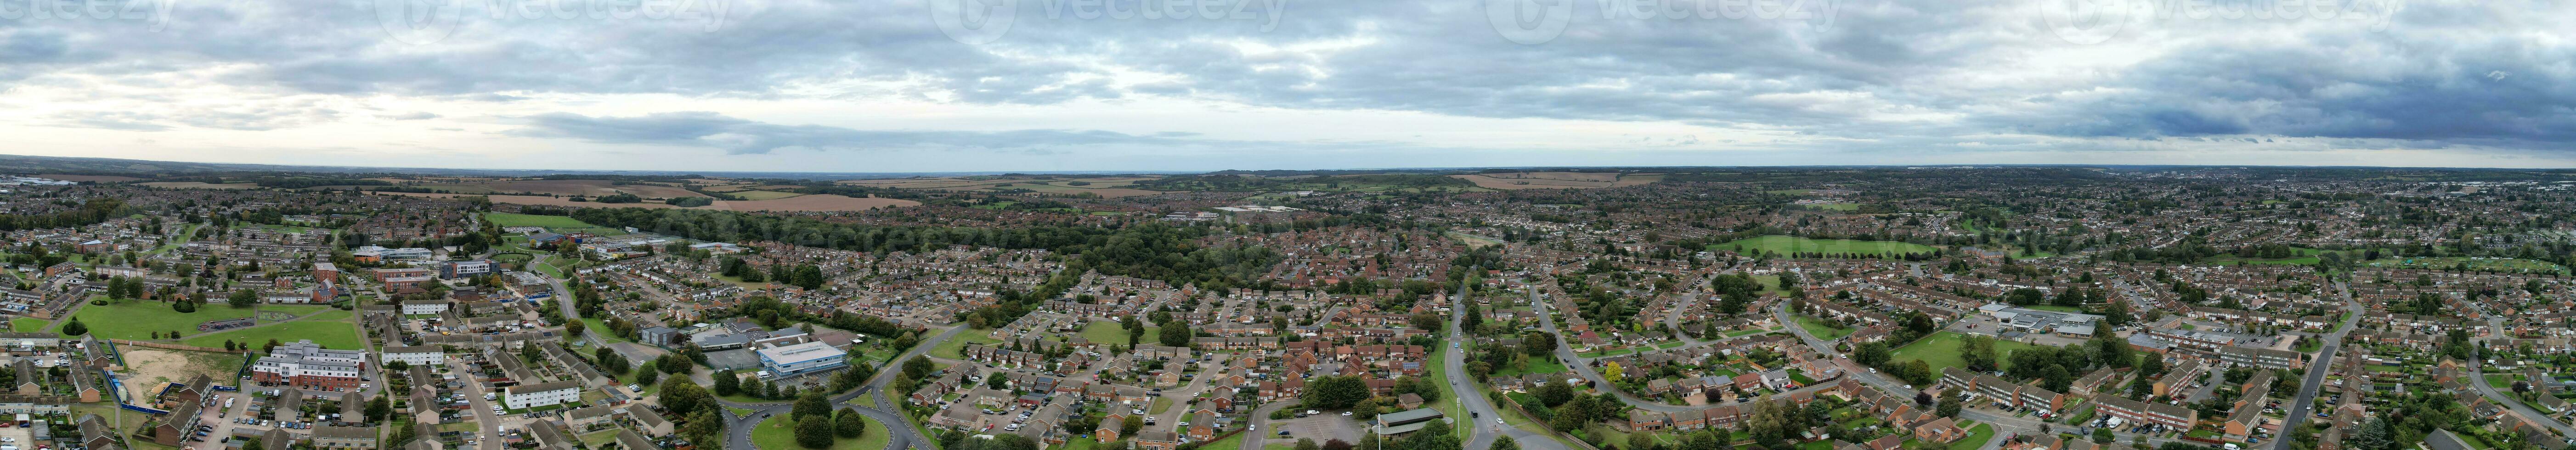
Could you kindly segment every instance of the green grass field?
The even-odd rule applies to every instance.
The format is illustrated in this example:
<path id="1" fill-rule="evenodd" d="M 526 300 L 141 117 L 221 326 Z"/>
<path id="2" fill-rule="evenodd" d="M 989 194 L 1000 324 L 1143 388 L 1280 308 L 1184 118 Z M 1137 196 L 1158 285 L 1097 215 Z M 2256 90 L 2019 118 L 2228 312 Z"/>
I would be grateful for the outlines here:
<path id="1" fill-rule="evenodd" d="M 1937 251 L 1934 247 L 1911 243 L 1888 241 L 1871 241 L 1836 239 L 1812 239 L 1780 235 L 1766 235 L 1723 243 L 1710 246 L 1709 250 L 1724 250 L 1742 253 L 1755 252 L 1773 252 L 1785 254 L 1819 252 L 1833 254 L 1871 254 L 1883 256 L 1896 256 L 1911 253 L 1925 253 Z"/>
<path id="2" fill-rule="evenodd" d="M 1551 360 L 1540 360 L 1536 358 L 1523 359 L 1519 367 L 1510 367 L 1496 368 L 1493 373 L 1494 376 L 1517 376 L 1534 373 L 1543 374 L 1553 374 L 1564 373 L 1568 370 L 1561 361 Z"/>
<path id="3" fill-rule="evenodd" d="M 11 319 L 10 325 L 13 332 L 35 332 L 42 331 L 50 325 L 50 321 L 42 319 L 28 318 L 22 318 Z"/>
<path id="4" fill-rule="evenodd" d="M 220 348 L 227 339 L 237 343 L 261 344 L 271 339 L 287 342 L 309 339 L 326 348 L 345 350 L 354 350 L 363 348 L 354 325 L 344 318 L 343 321 L 317 321 L 307 320 L 260 326 L 251 328 L 190 336 L 181 343 L 185 345 Z"/>
<path id="5" fill-rule="evenodd" d="M 177 332 L 183 335 L 195 335 L 200 322 L 252 317 L 254 310 L 233 308 L 219 305 L 206 305 L 192 313 L 175 312 L 168 303 L 138 300 L 127 300 L 103 305 L 83 305 L 73 316 L 85 324 L 90 334 L 102 338 L 140 340 L 150 340 L 153 333 Z"/>
<path id="6" fill-rule="evenodd" d="M 1083 328 L 1078 335 L 1091 342 L 1097 344 L 1109 344 L 1126 345 L 1129 335 L 1119 323 L 1104 321 L 1094 321 Z M 1150 339 L 1158 335 L 1149 331 L 1144 339 Z"/>
<path id="7" fill-rule="evenodd" d="M 955 337 L 944 341 L 930 351 L 928 355 L 939 358 L 953 359 L 964 359 L 962 355 L 962 348 L 968 343 L 999 344 L 1000 340 L 986 336 L 989 330 L 982 330 L 970 329 L 960 333 Z"/>
<path id="8" fill-rule="evenodd" d="M 792 424 L 784 414 L 760 422 L 752 432 L 752 441 L 757 448 L 764 449 L 793 450 L 807 448 L 797 444 Z M 859 439 L 835 439 L 834 444 L 825 450 L 884 450 L 890 441 L 890 432 L 886 425 L 873 419 L 862 416 L 866 425 L 866 430 Z"/>
<path id="9" fill-rule="evenodd" d="M 1949 450 L 1977 450 L 1984 447 L 1985 443 L 1993 438 L 1995 433 L 1991 425 L 1985 424 L 1978 424 L 1969 430 L 1971 434 L 1964 438 L 1951 444 Z"/>
<path id="10" fill-rule="evenodd" d="M 1905 347 L 1895 350 L 1893 356 L 1896 361 L 1919 359 L 1929 364 L 1933 373 L 1937 374 L 1946 367 L 1959 367 L 1964 365 L 1961 351 L 1965 336 L 1956 332 L 1943 331 L 1932 335 Z M 1998 366 L 2009 367 L 2009 355 L 2012 351 L 2034 347 L 2029 344 L 1998 340 L 1995 345 Z"/>
<path id="11" fill-rule="evenodd" d="M 1801 314 L 1792 316 L 1793 320 L 1810 334 L 1819 339 L 1829 341 L 1841 338 L 1856 332 L 1857 328 L 1846 325 L 1845 327 L 1839 329 L 1828 326 L 1827 322 L 1820 318 Z"/>

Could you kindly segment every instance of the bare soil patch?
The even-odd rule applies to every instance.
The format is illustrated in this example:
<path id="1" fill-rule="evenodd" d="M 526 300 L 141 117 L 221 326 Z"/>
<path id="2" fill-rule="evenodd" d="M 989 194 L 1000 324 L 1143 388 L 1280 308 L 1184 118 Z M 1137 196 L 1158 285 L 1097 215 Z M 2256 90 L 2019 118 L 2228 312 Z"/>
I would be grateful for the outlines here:
<path id="1" fill-rule="evenodd" d="M 118 346 L 127 365 L 124 372 L 128 374 L 125 385 L 139 398 L 155 398 L 170 382 L 184 383 L 199 375 L 211 377 L 219 384 L 232 384 L 238 375 L 240 356 L 217 353 L 156 349 L 137 346 Z"/>

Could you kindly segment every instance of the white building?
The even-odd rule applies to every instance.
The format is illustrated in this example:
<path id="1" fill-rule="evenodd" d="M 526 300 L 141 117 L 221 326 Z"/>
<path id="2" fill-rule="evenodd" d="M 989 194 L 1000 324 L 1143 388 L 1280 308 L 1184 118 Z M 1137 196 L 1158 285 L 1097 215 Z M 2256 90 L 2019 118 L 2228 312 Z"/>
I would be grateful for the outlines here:
<path id="1" fill-rule="evenodd" d="M 444 365 L 445 355 L 442 348 L 437 346 L 392 346 L 383 348 L 380 355 L 380 360 L 386 363 L 398 361 L 404 362 L 409 365 Z"/>
<path id="2" fill-rule="evenodd" d="M 434 300 L 409 300 L 401 303 L 402 314 L 409 315 L 439 314 L 448 310 L 450 306 L 449 302 Z"/>
<path id="3" fill-rule="evenodd" d="M 506 405 L 513 409 L 521 409 L 576 402 L 580 399 L 582 388 L 580 383 L 570 380 L 526 385 L 518 385 L 505 388 Z"/>
<path id="4" fill-rule="evenodd" d="M 790 376 L 842 367 L 846 365 L 844 352 L 827 344 L 819 342 L 802 343 L 756 350 L 762 364 L 773 376 L 780 377 Z"/>

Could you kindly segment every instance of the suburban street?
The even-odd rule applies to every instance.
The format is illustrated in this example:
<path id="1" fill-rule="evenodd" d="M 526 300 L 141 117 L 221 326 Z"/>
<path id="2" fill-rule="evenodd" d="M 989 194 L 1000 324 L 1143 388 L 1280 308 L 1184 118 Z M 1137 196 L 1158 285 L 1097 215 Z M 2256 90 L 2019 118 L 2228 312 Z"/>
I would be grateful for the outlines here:
<path id="1" fill-rule="evenodd" d="M 897 394 L 890 393 L 880 396 L 880 404 L 873 407 L 856 407 L 845 403 L 869 392 L 887 391 L 902 362 L 920 355 L 965 331 L 967 327 L 957 326 L 925 339 L 912 348 L 892 359 L 865 386 L 829 398 L 837 409 L 855 410 L 886 425 L 892 434 L 887 449 L 897 449 L 916 446 L 924 450 L 932 449 L 930 442 L 901 412 L 895 404 Z M 792 402 L 741 403 L 717 398 L 717 403 L 727 407 L 753 410 L 750 414 L 736 415 L 729 411 L 724 413 L 729 419 L 725 448 L 757 448 L 751 444 L 750 434 L 765 415 L 788 414 L 792 409 Z"/>
<path id="2" fill-rule="evenodd" d="M 2324 345 L 2310 364 L 2300 390 L 2283 422 L 2281 431 L 2274 443 L 2275 450 L 2290 450 L 2290 433 L 2296 432 L 2301 424 L 2312 416 L 2315 398 L 2323 385 L 2325 375 L 2331 371 L 2341 344 L 2347 334 L 2355 328 L 2364 311 L 2355 300 L 2349 287 L 2344 281 L 2337 281 L 2336 288 L 2341 292 L 2343 304 L 2347 312 L 2347 317 L 2334 331 L 2323 337 Z M 2532 417 L 2544 417 L 2539 422 L 2555 425 L 2565 433 L 2565 426 L 2535 413 L 2524 413 Z M 2512 406 L 2519 410 L 2528 410 L 2517 402 L 2499 401 L 2499 403 Z M 2483 392 L 2486 385 L 2481 382 L 2467 383 L 2476 386 Z M 2471 364 L 2474 373 L 2479 364 Z"/>
<path id="3" fill-rule="evenodd" d="M 2563 437 L 2576 437 L 2576 428 L 2572 428 L 2567 424 L 2529 406 L 2506 392 L 2500 391 L 2485 383 L 2484 361 L 2474 361 L 2469 365 L 2472 382 L 2464 383 L 2469 385 L 2481 395 L 2496 403 L 2533 422 L 2557 431 Z M 2503 317 L 2491 311 L 2482 311 L 2487 318 L 2489 330 L 2504 330 Z"/>
<path id="4" fill-rule="evenodd" d="M 1566 446 L 1548 436 L 1514 427 L 1500 425 L 1502 414 L 1477 387 L 1479 381 L 1470 379 L 1466 372 L 1465 350 L 1459 344 L 1466 341 L 1461 325 L 1466 309 L 1462 306 L 1471 301 L 1472 286 L 1462 285 L 1453 301 L 1452 314 L 1447 329 L 1449 347 L 1442 350 L 1450 385 L 1451 401 L 1460 402 L 1464 410 L 1471 412 L 1471 417 L 1454 419 L 1477 421 L 1469 427 L 1469 435 L 1461 437 L 1468 450 L 1480 450 L 1489 448 L 1498 436 L 1510 436 L 1522 449 L 1537 450 L 1564 450 Z"/>

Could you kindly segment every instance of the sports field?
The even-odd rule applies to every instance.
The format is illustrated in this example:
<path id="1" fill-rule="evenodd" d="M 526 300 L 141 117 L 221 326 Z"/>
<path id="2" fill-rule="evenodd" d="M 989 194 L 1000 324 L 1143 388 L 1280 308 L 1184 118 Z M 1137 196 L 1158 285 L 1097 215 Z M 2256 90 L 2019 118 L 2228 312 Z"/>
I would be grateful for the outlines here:
<path id="1" fill-rule="evenodd" d="M 209 321 L 252 317 L 254 309 L 230 307 L 219 303 L 203 305 L 194 313 L 176 313 L 168 303 L 143 300 L 127 300 L 104 305 L 84 305 L 73 315 L 87 326 L 89 334 L 109 339 L 150 340 L 154 333 L 177 332 L 184 336 L 197 334 L 198 324 Z"/>

